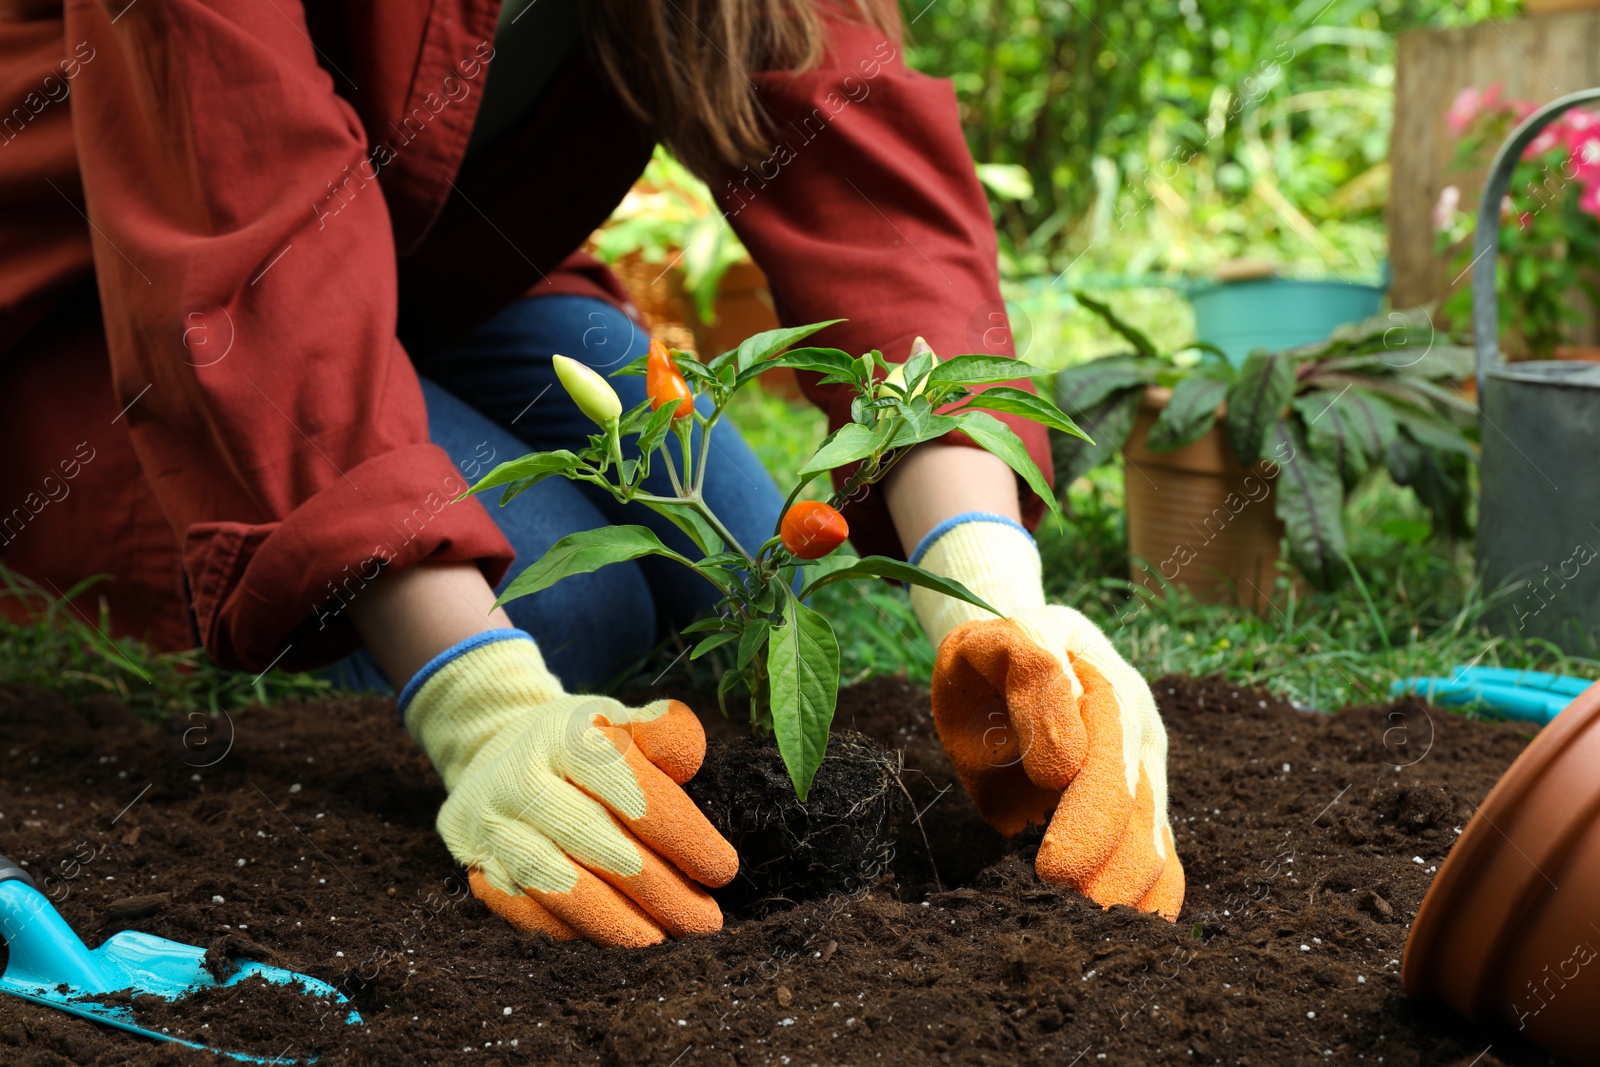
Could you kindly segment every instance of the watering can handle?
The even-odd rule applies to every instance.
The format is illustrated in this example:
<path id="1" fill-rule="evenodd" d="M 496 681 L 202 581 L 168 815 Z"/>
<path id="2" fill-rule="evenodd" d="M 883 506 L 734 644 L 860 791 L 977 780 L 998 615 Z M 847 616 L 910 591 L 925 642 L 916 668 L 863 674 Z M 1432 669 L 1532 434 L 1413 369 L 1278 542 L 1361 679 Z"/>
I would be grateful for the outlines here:
<path id="1" fill-rule="evenodd" d="M 31 888 L 36 888 L 34 881 L 28 873 L 18 864 L 8 859 L 4 855 L 0 855 L 0 882 L 15 880 L 22 882 Z"/>
<path id="2" fill-rule="evenodd" d="M 1484 395 L 1486 372 L 1499 361 L 1496 285 L 1496 257 L 1501 226 L 1500 206 L 1508 191 L 1513 171 L 1526 148 L 1542 130 L 1571 108 L 1600 99 L 1600 89 L 1588 89 L 1564 96 L 1541 107 L 1520 123 L 1499 150 L 1490 169 L 1479 208 L 1473 247 L 1472 307 L 1477 361 L 1477 388 L 1480 399 Z M 1559 175 L 1564 182 L 1573 181 L 1572 175 Z"/>

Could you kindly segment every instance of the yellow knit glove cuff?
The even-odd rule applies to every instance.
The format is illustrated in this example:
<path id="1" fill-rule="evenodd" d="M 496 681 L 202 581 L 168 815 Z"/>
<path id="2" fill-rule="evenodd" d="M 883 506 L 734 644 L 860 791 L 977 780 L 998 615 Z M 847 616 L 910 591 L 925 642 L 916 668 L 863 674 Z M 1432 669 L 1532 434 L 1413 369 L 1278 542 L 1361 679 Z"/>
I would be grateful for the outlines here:
<path id="1" fill-rule="evenodd" d="M 453 788 L 461 773 L 483 746 L 512 721 L 556 699 L 567 696 L 558 678 L 547 668 L 531 636 L 522 631 L 501 629 L 483 632 L 446 650 L 424 667 L 401 691 L 399 707 L 407 728 L 430 757 L 449 790 Z"/>
<path id="2" fill-rule="evenodd" d="M 975 512 L 960 515 L 934 528 L 913 553 L 911 562 L 937 575 L 959 581 L 1008 618 L 1045 605 L 1039 553 L 1031 536 L 1014 521 L 997 515 Z M 984 609 L 921 587 L 911 588 L 911 605 L 935 649 L 949 632 L 965 622 L 996 618 Z"/>

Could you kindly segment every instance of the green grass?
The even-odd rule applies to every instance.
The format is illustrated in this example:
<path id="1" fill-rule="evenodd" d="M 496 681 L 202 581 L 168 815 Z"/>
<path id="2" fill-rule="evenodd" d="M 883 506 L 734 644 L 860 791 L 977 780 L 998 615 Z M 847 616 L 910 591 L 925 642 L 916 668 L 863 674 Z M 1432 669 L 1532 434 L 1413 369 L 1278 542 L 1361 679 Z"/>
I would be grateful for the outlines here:
<path id="1" fill-rule="evenodd" d="M 95 694 L 113 694 L 144 718 L 154 720 L 194 711 L 220 712 L 253 703 L 270 704 L 293 698 L 310 699 L 330 693 L 331 685 L 311 675 L 274 670 L 258 676 L 223 670 L 209 661 L 199 649 L 176 653 L 158 653 L 136 640 L 124 637 L 111 639 L 109 614 L 102 600 L 92 617 L 80 602 L 104 576 L 88 579 L 66 591 L 62 599 L 0 565 L 0 583 L 8 599 L 30 606 L 30 618 L 19 623 L 0 619 L 0 680 L 44 687 L 76 700 Z"/>

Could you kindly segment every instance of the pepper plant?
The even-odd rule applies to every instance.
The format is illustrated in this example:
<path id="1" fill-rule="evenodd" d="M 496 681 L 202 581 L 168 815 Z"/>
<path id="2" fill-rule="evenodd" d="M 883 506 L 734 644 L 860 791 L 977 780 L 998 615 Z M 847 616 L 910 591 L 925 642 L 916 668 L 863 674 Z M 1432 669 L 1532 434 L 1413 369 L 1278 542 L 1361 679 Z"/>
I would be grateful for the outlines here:
<path id="1" fill-rule="evenodd" d="M 654 341 L 647 355 L 613 373 L 646 376 L 649 399 L 626 412 L 605 378 L 574 360 L 555 356 L 558 375 L 582 411 L 599 425 L 585 447 L 530 454 L 495 467 L 469 493 L 501 488 L 501 506 L 546 478 L 556 475 L 602 488 L 620 502 L 642 504 L 671 520 L 699 549 L 699 560 L 674 551 L 643 525 L 616 525 L 564 536 L 513 580 L 498 603 L 535 593 L 567 577 L 645 556 L 662 556 L 692 569 L 719 592 L 715 613 L 684 628 L 684 633 L 701 635 L 691 659 L 726 645 L 734 660 L 719 680 L 718 697 L 725 713 L 729 694 L 748 693 L 752 726 L 759 733 L 773 733 L 799 798 L 804 800 L 824 754 L 838 691 L 838 642 L 827 618 L 806 603 L 814 592 L 834 582 L 878 577 L 920 585 L 994 611 L 966 587 L 897 559 L 837 552 L 849 532 L 837 508 L 864 486 L 881 480 L 909 447 L 958 429 L 1009 465 L 1055 511 L 1057 501 L 1017 435 L 989 411 L 1015 413 L 1081 438 L 1080 429 L 1049 400 L 1000 383 L 1043 373 L 1015 359 L 973 353 L 940 361 L 920 338 L 905 364 L 890 365 L 878 350 L 854 357 L 834 347 L 789 347 L 834 322 L 763 332 L 706 362 Z M 782 367 L 812 372 L 852 390 L 851 421 L 828 436 L 803 466 L 773 534 L 761 544 L 742 545 L 706 504 L 704 493 L 710 436 L 734 394 L 767 370 Z M 850 464 L 858 464 L 827 502 L 798 499 L 815 478 Z M 664 466 L 674 493 L 652 493 L 642 485 L 656 465 Z M 669 434 L 680 442 L 681 464 L 667 447 Z M 709 400 L 696 410 L 695 396 Z"/>

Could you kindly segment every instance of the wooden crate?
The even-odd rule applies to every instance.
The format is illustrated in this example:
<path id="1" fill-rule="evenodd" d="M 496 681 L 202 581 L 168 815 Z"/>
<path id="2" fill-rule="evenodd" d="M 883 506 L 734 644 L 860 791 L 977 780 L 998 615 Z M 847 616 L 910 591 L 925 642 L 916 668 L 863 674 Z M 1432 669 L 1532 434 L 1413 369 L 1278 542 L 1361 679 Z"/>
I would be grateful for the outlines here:
<path id="1" fill-rule="evenodd" d="M 1600 10 L 1545 15 L 1456 29 L 1410 31 L 1398 39 L 1395 115 L 1391 147 L 1392 182 L 1389 209 L 1390 258 L 1393 271 L 1393 300 L 1397 307 L 1411 307 L 1444 297 L 1453 279 L 1447 263 L 1434 253 L 1433 208 L 1443 187 L 1454 184 L 1462 190 L 1462 208 L 1475 211 L 1484 173 L 1446 172 L 1456 140 L 1445 124 L 1445 115 L 1460 89 L 1502 83 L 1506 96 L 1542 103 L 1574 91 L 1600 85 Z"/>

